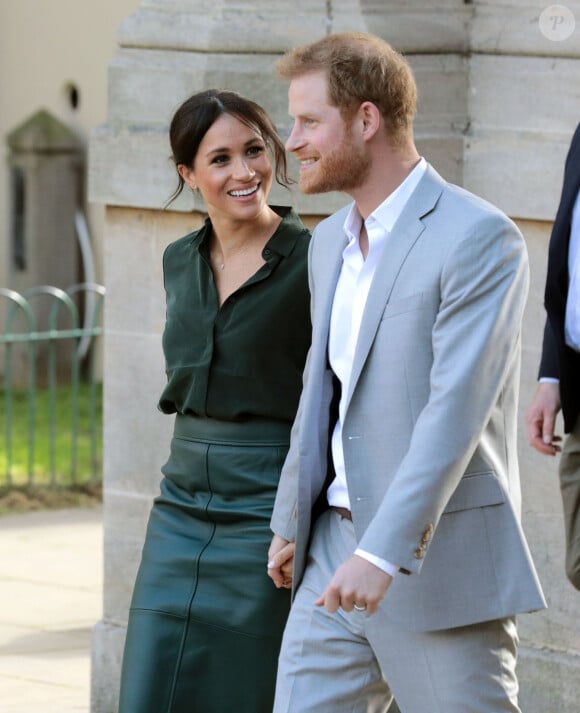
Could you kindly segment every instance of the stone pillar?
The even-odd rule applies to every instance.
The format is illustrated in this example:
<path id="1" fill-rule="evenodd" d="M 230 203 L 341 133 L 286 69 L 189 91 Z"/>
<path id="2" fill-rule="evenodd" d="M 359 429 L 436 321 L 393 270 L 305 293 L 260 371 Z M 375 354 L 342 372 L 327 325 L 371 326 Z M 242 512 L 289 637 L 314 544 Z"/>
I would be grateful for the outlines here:
<path id="1" fill-rule="evenodd" d="M 80 256 L 75 227 L 75 214 L 82 200 L 83 188 L 82 170 L 84 166 L 82 147 L 70 129 L 45 110 L 39 110 L 10 132 L 5 140 L 9 150 L 10 189 L 9 242 L 5 285 L 19 293 L 38 285 L 51 285 L 65 290 L 80 280 Z M 29 382 L 29 351 L 27 345 L 13 347 L 13 363 L 12 384 L 23 386 Z M 32 299 L 37 329 L 41 331 L 49 328 L 49 317 L 52 301 L 38 297 Z M 71 358 L 70 344 L 63 342 L 57 345 L 57 376 L 66 380 L 70 378 Z M 40 344 L 37 351 L 36 370 L 39 385 L 46 381 L 48 349 L 46 344 Z M 67 312 L 62 309 L 58 322 L 60 329 L 73 326 Z"/>
<path id="2" fill-rule="evenodd" d="M 77 281 L 79 273 L 78 252 L 74 220 L 82 195 L 81 173 L 82 163 L 82 150 L 73 132 L 45 110 L 40 110 L 10 132 L 6 140 L 10 152 L 9 161 L 11 176 L 11 255 L 7 284 L 12 289 L 19 291 L 40 284 L 48 284 L 66 289 Z"/>
<path id="3" fill-rule="evenodd" d="M 176 107 L 193 92 L 213 86 L 237 90 L 262 104 L 271 113 L 283 137 L 289 130 L 285 84 L 274 78 L 273 63 L 287 47 L 319 38 L 329 32 L 360 28 L 378 34 L 406 53 L 416 75 L 420 97 L 416 133 L 420 150 L 446 178 L 488 197 L 521 222 L 530 246 L 534 281 L 526 325 L 522 405 L 532 397 L 539 343 L 542 284 L 549 224 L 555 212 L 566 145 L 580 115 L 578 99 L 565 80 L 577 69 L 577 52 L 542 37 L 537 28 L 542 2 L 442 0 L 436 7 L 418 0 L 296 0 L 291 5 L 263 0 L 142 0 L 139 9 L 120 26 L 118 51 L 109 69 L 109 105 L 107 122 L 92 134 L 88 185 L 91 200 L 106 204 L 105 264 L 106 286 L 104 511 L 105 515 L 105 582 L 103 619 L 95 627 L 93 644 L 92 713 L 114 713 L 128 605 L 152 497 L 158 492 L 159 470 L 167 455 L 172 422 L 154 408 L 165 379 L 160 337 L 164 318 L 161 259 L 165 245 L 201 224 L 203 206 L 184 194 L 167 212 L 161 209 L 176 184 L 167 136 L 168 123 Z M 528 713 L 573 713 L 580 690 L 577 655 L 570 653 L 580 600 L 563 576 L 561 519 L 554 464 L 533 455 L 521 439 L 526 526 L 551 606 L 549 612 L 520 619 L 523 642 L 520 670 L 523 706 Z M 294 205 L 311 226 L 348 200 L 340 194 L 307 196 L 274 188 L 272 199 Z"/>

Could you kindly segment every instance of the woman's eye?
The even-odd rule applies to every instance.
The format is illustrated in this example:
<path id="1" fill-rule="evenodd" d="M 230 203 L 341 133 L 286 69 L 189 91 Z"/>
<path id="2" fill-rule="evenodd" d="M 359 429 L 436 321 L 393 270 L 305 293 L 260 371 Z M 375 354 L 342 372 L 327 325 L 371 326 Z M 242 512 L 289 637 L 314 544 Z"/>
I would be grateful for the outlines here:
<path id="1" fill-rule="evenodd" d="M 260 154 L 265 150 L 264 146 L 257 145 L 249 148 L 247 152 L 249 156 L 255 156 Z"/>
<path id="2" fill-rule="evenodd" d="M 230 158 L 226 155 L 217 155 L 212 159 L 212 163 L 217 164 L 221 164 L 226 163 L 229 159 Z"/>

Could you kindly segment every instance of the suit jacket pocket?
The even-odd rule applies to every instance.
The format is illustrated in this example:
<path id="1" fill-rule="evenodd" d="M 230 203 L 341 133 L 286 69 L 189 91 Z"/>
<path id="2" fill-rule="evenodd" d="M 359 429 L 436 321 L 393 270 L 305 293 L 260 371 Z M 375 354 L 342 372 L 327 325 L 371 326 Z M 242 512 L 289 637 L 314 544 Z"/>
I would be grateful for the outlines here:
<path id="1" fill-rule="evenodd" d="M 464 475 L 458 486 L 448 502 L 443 514 L 446 514 L 468 509 L 503 504 L 506 499 L 505 494 L 497 478 L 492 471 Z"/>
<path id="2" fill-rule="evenodd" d="M 384 320 L 402 314 L 406 313 L 428 306 L 431 301 L 435 300 L 439 301 L 439 295 L 435 293 L 435 290 L 428 290 L 417 293 L 401 298 L 389 301 L 386 305 L 381 319 Z"/>

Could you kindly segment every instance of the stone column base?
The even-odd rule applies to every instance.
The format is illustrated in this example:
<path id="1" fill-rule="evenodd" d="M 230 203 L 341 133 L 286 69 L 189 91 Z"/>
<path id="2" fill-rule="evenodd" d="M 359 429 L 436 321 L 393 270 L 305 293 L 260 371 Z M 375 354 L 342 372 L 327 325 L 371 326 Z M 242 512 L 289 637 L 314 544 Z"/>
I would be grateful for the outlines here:
<path id="1" fill-rule="evenodd" d="M 91 713 L 117 713 L 118 705 L 119 684 L 121 664 L 126 631 L 125 627 L 112 625 L 101 620 L 93 627 L 92 636 L 91 681 Z"/>

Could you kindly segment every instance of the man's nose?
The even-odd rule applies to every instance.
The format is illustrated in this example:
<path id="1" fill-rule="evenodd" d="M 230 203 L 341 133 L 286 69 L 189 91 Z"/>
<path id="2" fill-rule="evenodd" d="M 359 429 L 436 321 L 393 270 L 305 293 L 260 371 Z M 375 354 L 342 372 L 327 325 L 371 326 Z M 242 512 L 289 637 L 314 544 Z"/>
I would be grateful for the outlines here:
<path id="1" fill-rule="evenodd" d="M 292 152 L 296 151 L 300 146 L 302 142 L 298 128 L 295 122 L 293 126 L 285 145 L 286 151 Z"/>

